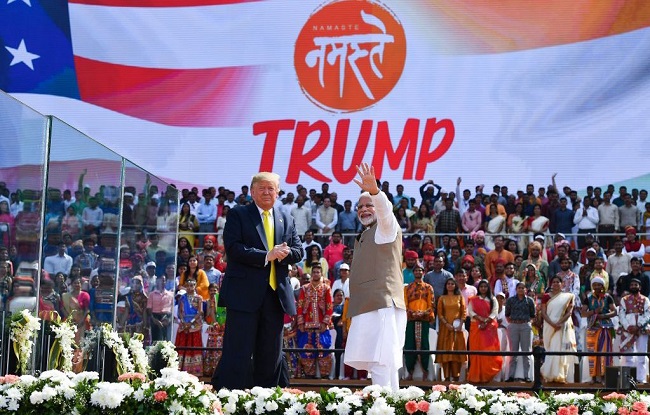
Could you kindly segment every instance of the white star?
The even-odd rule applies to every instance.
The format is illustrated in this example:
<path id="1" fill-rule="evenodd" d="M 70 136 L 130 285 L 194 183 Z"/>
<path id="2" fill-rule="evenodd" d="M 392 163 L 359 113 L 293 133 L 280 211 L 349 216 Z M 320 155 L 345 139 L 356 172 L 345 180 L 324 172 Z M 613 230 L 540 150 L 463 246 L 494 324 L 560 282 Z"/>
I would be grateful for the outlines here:
<path id="1" fill-rule="evenodd" d="M 32 0 L 21 0 L 30 7 L 31 7 L 31 3 L 30 1 Z M 8 4 L 10 4 L 18 0 L 8 0 L 7 3 Z"/>
<path id="2" fill-rule="evenodd" d="M 13 56 L 10 66 L 17 65 L 15 64 L 23 63 L 31 69 L 34 70 L 32 60 L 37 59 L 41 56 L 28 52 L 25 45 L 24 39 L 22 39 L 17 49 L 12 48 L 7 46 L 5 47 Z"/>

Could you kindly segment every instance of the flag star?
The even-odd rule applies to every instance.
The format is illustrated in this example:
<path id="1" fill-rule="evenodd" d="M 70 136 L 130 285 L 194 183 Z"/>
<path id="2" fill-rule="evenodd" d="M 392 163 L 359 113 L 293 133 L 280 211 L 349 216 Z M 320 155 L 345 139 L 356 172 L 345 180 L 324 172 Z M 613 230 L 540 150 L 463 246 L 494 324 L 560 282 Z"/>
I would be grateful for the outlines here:
<path id="1" fill-rule="evenodd" d="M 23 2 L 29 6 L 30 8 L 31 6 L 31 0 L 22 0 L 22 2 Z M 18 0 L 8 0 L 7 3 L 8 4 L 10 4 Z"/>
<path id="2" fill-rule="evenodd" d="M 32 60 L 40 58 L 40 56 L 32 53 L 28 52 L 25 45 L 24 39 L 22 39 L 17 49 L 6 46 L 5 48 L 14 56 L 9 66 L 17 65 L 15 64 L 23 63 L 27 66 L 32 70 L 34 70 L 33 64 Z"/>

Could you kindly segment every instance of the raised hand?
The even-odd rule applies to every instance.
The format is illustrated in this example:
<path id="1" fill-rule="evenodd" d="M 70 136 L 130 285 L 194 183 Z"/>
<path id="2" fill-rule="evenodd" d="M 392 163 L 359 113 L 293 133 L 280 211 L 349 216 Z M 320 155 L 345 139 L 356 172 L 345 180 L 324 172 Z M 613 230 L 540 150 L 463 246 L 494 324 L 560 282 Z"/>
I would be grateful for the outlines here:
<path id="1" fill-rule="evenodd" d="M 363 191 L 368 192 L 372 195 L 378 194 L 380 190 L 377 185 L 377 181 L 375 175 L 374 167 L 369 165 L 368 163 L 361 163 L 361 166 L 356 166 L 359 177 L 360 180 L 354 179 L 353 180 Z"/>

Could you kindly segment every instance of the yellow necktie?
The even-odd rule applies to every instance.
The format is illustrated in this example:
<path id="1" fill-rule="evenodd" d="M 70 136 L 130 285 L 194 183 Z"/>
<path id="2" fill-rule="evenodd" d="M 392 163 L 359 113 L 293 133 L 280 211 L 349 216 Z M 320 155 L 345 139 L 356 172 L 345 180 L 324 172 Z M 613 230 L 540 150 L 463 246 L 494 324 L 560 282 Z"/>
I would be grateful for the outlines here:
<path id="1" fill-rule="evenodd" d="M 274 234 L 269 211 L 263 211 L 263 223 L 266 236 L 267 244 L 270 251 L 274 246 Z M 276 280 L 275 265 L 274 261 L 271 261 L 271 266 L 269 283 L 272 289 L 276 291 L 277 284 Z"/>

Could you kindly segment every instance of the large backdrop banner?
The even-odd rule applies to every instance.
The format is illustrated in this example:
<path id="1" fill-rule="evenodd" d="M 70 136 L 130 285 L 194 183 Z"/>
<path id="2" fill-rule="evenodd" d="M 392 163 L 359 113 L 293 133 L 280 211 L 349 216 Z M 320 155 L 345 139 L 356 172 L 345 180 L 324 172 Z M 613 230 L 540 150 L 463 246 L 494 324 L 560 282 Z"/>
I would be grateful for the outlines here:
<path id="1" fill-rule="evenodd" d="M 365 160 L 375 165 L 380 179 L 405 186 L 407 194 L 415 196 L 419 185 L 429 179 L 453 190 L 458 176 L 463 176 L 463 186 L 503 184 L 514 190 L 528 183 L 545 186 L 556 171 L 558 184 L 580 189 L 589 184 L 629 183 L 643 187 L 650 171 L 646 162 L 650 124 L 650 1 L 614 0 L 573 1 L 367 0 L 9 0 L 0 2 L 0 88 L 44 114 L 54 115 L 157 175 L 182 185 L 240 187 L 259 169 L 279 172 L 288 191 L 298 183 L 318 189 L 323 181 L 349 198 L 356 193 L 354 165 Z M 30 159 L 19 144 L 0 140 L 0 169 Z"/>

